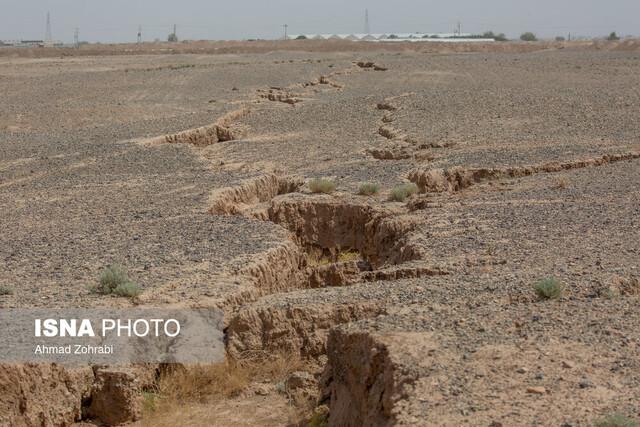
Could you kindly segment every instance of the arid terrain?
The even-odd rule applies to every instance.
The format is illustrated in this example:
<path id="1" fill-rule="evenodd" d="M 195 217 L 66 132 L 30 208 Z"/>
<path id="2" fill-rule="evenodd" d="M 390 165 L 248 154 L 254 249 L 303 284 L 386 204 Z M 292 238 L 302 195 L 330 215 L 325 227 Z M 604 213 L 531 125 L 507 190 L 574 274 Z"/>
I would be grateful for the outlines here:
<path id="1" fill-rule="evenodd" d="M 0 307 L 219 307 L 225 311 L 227 365 L 189 376 L 211 381 L 175 387 L 153 367 L 67 369 L 51 365 L 0 366 L 0 424 L 22 426 L 118 425 L 251 426 L 591 426 L 611 416 L 640 418 L 640 43 L 511 43 L 456 47 L 433 44 L 283 43 L 184 45 L 169 54 L 152 49 L 103 47 L 62 56 L 58 50 L 0 52 Z M 90 292 L 106 265 L 123 265 L 143 291 L 133 299 Z M 535 287 L 545 281 L 559 290 L 548 299 Z"/>

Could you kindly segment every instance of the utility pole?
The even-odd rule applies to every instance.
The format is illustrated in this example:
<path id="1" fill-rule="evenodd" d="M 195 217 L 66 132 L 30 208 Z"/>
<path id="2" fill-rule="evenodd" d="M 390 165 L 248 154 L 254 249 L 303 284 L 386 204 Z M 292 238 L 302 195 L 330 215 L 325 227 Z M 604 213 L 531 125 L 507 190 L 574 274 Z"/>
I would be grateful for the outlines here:
<path id="1" fill-rule="evenodd" d="M 49 44 L 52 40 L 52 34 L 51 27 L 50 14 L 51 13 L 47 12 L 46 23 L 45 42 Z"/>
<path id="2" fill-rule="evenodd" d="M 177 28 L 176 24 L 174 24 L 173 29 L 173 33 L 177 41 Z"/>
<path id="3" fill-rule="evenodd" d="M 142 43 L 142 28 L 140 24 L 137 35 L 137 42 L 138 44 Z M 175 29 L 174 30 L 175 32 Z"/>
<path id="4" fill-rule="evenodd" d="M 79 48 L 79 29 L 77 26 L 74 31 L 74 46 L 75 48 Z"/>
<path id="5" fill-rule="evenodd" d="M 284 30 L 284 40 L 287 40 L 288 38 L 287 32 L 288 28 L 288 24 L 284 24 L 283 26 Z"/>
<path id="6" fill-rule="evenodd" d="M 457 23 L 457 35 L 460 36 L 461 36 L 461 27 L 462 29 L 461 23 L 459 20 Z"/>
<path id="7" fill-rule="evenodd" d="M 364 30 L 365 34 L 369 35 L 370 33 L 370 29 L 369 18 L 368 9 L 365 9 L 365 23 Z"/>

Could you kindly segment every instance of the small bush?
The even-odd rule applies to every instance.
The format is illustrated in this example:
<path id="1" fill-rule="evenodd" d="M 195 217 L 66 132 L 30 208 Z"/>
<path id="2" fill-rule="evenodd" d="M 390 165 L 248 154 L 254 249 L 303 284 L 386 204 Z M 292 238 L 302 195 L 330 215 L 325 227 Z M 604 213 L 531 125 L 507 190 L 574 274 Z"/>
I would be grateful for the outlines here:
<path id="1" fill-rule="evenodd" d="M 392 190 L 389 196 L 389 200 L 392 201 L 402 202 L 406 200 L 406 198 L 418 192 L 418 187 L 413 183 L 407 183 L 396 187 Z"/>
<path id="2" fill-rule="evenodd" d="M 612 32 L 607 38 L 608 41 L 616 41 L 620 40 L 620 38 L 617 34 L 616 32 Z"/>
<path id="3" fill-rule="evenodd" d="M 127 282 L 117 286 L 112 293 L 119 296 L 126 297 L 135 297 L 139 295 L 142 291 L 139 285 L 135 283 L 131 282 Z"/>
<path id="4" fill-rule="evenodd" d="M 10 288 L 4 286 L 0 286 L 0 296 L 11 295 L 13 294 L 13 290 Z"/>
<path id="5" fill-rule="evenodd" d="M 537 41 L 537 38 L 535 34 L 531 32 L 524 32 L 520 37 L 520 38 L 522 41 L 531 42 Z"/>
<path id="6" fill-rule="evenodd" d="M 536 294 L 542 299 L 556 299 L 560 298 L 563 292 L 565 287 L 561 282 L 556 279 L 552 278 L 546 278 L 536 283 L 534 287 Z"/>
<path id="7" fill-rule="evenodd" d="M 295 40 L 307 40 L 307 37 L 304 35 L 301 35 L 297 36 Z"/>
<path id="8" fill-rule="evenodd" d="M 378 193 L 380 188 L 378 184 L 374 183 L 362 183 L 359 187 L 358 194 L 360 195 L 364 195 L 368 196 L 373 195 Z"/>
<path id="9" fill-rule="evenodd" d="M 314 179 L 309 182 L 309 186 L 310 190 L 314 193 L 322 193 L 327 194 L 331 193 L 336 190 L 336 185 L 333 181 L 326 179 Z"/>
<path id="10" fill-rule="evenodd" d="M 141 293 L 141 288 L 136 284 L 130 281 L 127 271 L 121 265 L 114 264 L 105 268 L 100 275 L 98 284 L 90 288 L 91 292 L 107 295 L 112 294 L 120 296 L 135 297 Z"/>
<path id="11" fill-rule="evenodd" d="M 620 414 L 611 414 L 606 416 L 595 422 L 595 427 L 640 427 L 640 424 L 634 420 L 624 415 Z"/>

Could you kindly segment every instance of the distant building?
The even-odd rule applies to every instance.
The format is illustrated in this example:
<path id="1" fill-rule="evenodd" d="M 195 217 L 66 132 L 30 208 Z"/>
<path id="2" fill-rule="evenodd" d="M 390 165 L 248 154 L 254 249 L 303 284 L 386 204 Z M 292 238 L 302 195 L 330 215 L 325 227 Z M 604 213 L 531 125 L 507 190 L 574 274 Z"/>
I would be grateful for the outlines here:
<path id="1" fill-rule="evenodd" d="M 0 40 L 0 47 L 14 47 L 23 48 L 46 47 L 62 47 L 65 45 L 60 41 L 56 41 L 34 40 Z"/>
<path id="2" fill-rule="evenodd" d="M 289 39 L 303 38 L 317 40 L 343 40 L 356 41 L 379 42 L 399 42 L 403 41 L 418 42 L 494 42 L 493 38 L 479 38 L 470 33 L 466 34 L 448 33 L 391 33 L 387 34 L 305 34 L 289 35 Z"/>

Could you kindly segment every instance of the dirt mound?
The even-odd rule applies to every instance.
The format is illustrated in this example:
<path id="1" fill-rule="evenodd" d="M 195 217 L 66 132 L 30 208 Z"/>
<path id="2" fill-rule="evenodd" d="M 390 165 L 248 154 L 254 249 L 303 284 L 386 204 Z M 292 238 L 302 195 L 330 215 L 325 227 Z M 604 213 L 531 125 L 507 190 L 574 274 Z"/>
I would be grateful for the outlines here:
<path id="1" fill-rule="evenodd" d="M 300 179 L 295 177 L 290 177 L 273 174 L 269 174 L 253 179 L 247 181 L 239 185 L 215 190 L 210 197 L 209 210 L 211 214 L 219 215 L 223 214 L 230 215 L 240 214 L 251 209 L 255 210 L 247 214 L 250 216 L 262 216 L 255 209 L 258 204 L 269 201 L 278 195 L 282 195 L 296 191 L 305 183 Z"/>
<path id="2" fill-rule="evenodd" d="M 542 173 L 553 173 L 567 170 L 601 166 L 610 163 L 640 158 L 640 152 L 634 151 L 629 153 L 605 155 L 598 157 L 581 160 L 548 163 L 528 166 L 500 168 L 474 168 L 456 167 L 448 169 L 416 169 L 409 174 L 409 178 L 412 182 L 416 183 L 422 192 L 452 192 L 459 191 L 481 182 L 509 178 L 517 178 Z"/>
<path id="3" fill-rule="evenodd" d="M 196 146 L 206 146 L 220 142 L 231 141 L 239 138 L 242 134 L 242 128 L 234 123 L 249 113 L 249 108 L 240 108 L 240 109 L 232 111 L 224 115 L 213 124 L 172 134 L 141 141 L 145 144 L 151 145 L 165 143 L 184 143 Z"/>

